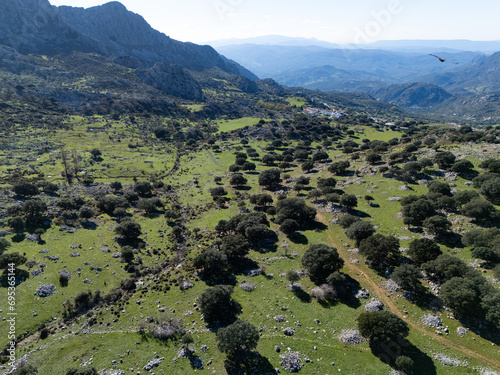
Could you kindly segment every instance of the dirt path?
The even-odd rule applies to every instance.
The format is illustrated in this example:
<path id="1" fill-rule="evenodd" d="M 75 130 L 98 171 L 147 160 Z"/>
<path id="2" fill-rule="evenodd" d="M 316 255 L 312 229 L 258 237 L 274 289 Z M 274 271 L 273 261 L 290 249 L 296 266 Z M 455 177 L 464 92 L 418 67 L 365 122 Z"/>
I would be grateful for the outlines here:
<path id="1" fill-rule="evenodd" d="M 461 352 L 465 355 L 474 358 L 490 365 L 500 370 L 500 361 L 486 357 L 481 354 L 453 342 L 444 337 L 429 331 L 424 328 L 417 323 L 412 322 L 399 310 L 390 297 L 387 296 L 387 291 L 380 286 L 363 271 L 358 264 L 352 264 L 348 261 L 349 257 L 349 254 L 343 246 L 338 246 L 329 230 L 327 230 L 327 235 L 332 246 L 336 248 L 343 259 L 346 261 L 344 266 L 363 279 L 357 281 L 363 281 L 367 283 L 372 291 L 380 301 L 384 303 L 388 310 L 405 321 L 414 329 L 418 331 L 422 334 L 438 341 L 447 347 L 454 349 Z M 329 224 L 323 213 L 318 212 L 317 219 L 324 224 L 328 226 Z"/>
<path id="2" fill-rule="evenodd" d="M 222 167 L 222 165 L 218 163 L 218 162 L 215 157 L 211 152 L 210 150 L 207 150 L 208 153 L 211 158 L 216 165 Z"/>

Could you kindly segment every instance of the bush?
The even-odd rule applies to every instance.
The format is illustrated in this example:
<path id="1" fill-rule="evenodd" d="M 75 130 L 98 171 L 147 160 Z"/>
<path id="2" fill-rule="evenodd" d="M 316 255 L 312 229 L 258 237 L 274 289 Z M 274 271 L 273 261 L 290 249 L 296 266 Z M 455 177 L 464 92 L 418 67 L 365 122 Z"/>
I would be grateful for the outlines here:
<path id="1" fill-rule="evenodd" d="M 24 231 L 25 227 L 25 222 L 23 218 L 21 217 L 15 217 L 10 219 L 9 218 L 8 224 L 11 229 L 16 232 L 20 232 Z"/>
<path id="2" fill-rule="evenodd" d="M 235 174 L 231 176 L 230 181 L 230 185 L 235 186 L 237 186 L 246 185 L 248 181 L 243 175 L 239 174 Z"/>
<path id="3" fill-rule="evenodd" d="M 410 371 L 414 366 L 414 362 L 411 358 L 407 356 L 401 355 L 396 358 L 395 363 L 396 367 L 406 372 Z"/>
<path id="4" fill-rule="evenodd" d="M 410 225 L 414 225 L 418 226 L 422 224 L 425 219 L 436 214 L 435 208 L 432 202 L 425 198 L 419 198 L 411 203 L 405 205 L 403 200 L 401 201 L 402 207 L 402 214 L 404 219 L 404 223 Z"/>
<path id="5" fill-rule="evenodd" d="M 142 230 L 141 225 L 131 219 L 127 220 L 124 219 L 119 225 L 115 227 L 115 233 L 124 237 L 127 239 L 135 239 L 141 235 L 142 234 Z"/>
<path id="6" fill-rule="evenodd" d="M 326 283 L 327 277 L 334 272 L 340 270 L 344 264 L 344 260 L 339 255 L 336 249 L 324 244 L 315 244 L 309 246 L 302 259 L 302 264 L 307 271 L 311 280 L 318 285 Z"/>
<path id="7" fill-rule="evenodd" d="M 462 206 L 461 211 L 463 215 L 473 218 L 479 221 L 485 221 L 493 219 L 497 217 L 497 213 L 495 207 L 489 202 L 481 198 L 477 198 Z"/>
<path id="8" fill-rule="evenodd" d="M 134 190 L 139 196 L 144 197 L 150 196 L 152 192 L 152 187 L 149 181 L 140 181 L 136 182 L 134 186 Z"/>
<path id="9" fill-rule="evenodd" d="M 463 277 L 469 271 L 467 264 L 458 258 L 448 254 L 442 254 L 436 258 L 436 259 L 423 264 L 421 269 L 426 272 L 431 280 L 440 282 L 444 282 L 453 278 L 454 277 Z"/>
<path id="10" fill-rule="evenodd" d="M 0 255 L 2 255 L 11 245 L 11 244 L 8 240 L 4 238 L 0 238 Z"/>
<path id="11" fill-rule="evenodd" d="M 24 197 L 27 196 L 32 196 L 37 195 L 39 194 L 39 190 L 37 186 L 35 184 L 24 181 L 22 182 L 17 183 L 13 186 L 13 190 L 16 195 Z"/>
<path id="12" fill-rule="evenodd" d="M 453 310 L 458 317 L 464 317 L 473 315 L 479 312 L 480 300 L 480 294 L 474 281 L 461 277 L 453 277 L 442 285 L 440 292 L 440 297 L 445 305 Z"/>
<path id="13" fill-rule="evenodd" d="M 79 217 L 83 219 L 89 219 L 93 217 L 94 216 L 94 212 L 92 208 L 88 206 L 82 206 L 79 211 Z"/>
<path id="14" fill-rule="evenodd" d="M 62 286 L 66 286 L 71 278 L 71 273 L 67 271 L 59 271 L 59 281 Z"/>
<path id="15" fill-rule="evenodd" d="M 341 196 L 340 200 L 340 204 L 345 207 L 351 208 L 356 207 L 358 203 L 357 198 L 355 195 L 347 194 L 345 194 Z"/>
<path id="16" fill-rule="evenodd" d="M 500 262 L 500 250 L 495 248 L 483 247 L 477 247 L 473 249 L 471 253 L 472 257 L 481 259 L 487 261 L 487 262 L 498 263 Z"/>
<path id="17" fill-rule="evenodd" d="M 442 169 L 447 169 L 451 167 L 455 162 L 456 158 L 453 153 L 452 153 L 448 151 L 444 151 L 446 152 L 441 152 L 436 154 L 433 161 Z"/>
<path id="18" fill-rule="evenodd" d="M 453 197 L 453 198 L 456 202 L 457 206 L 461 206 L 468 203 L 472 200 L 480 197 L 478 193 L 476 191 L 472 190 L 459 190 Z"/>
<path id="19" fill-rule="evenodd" d="M 349 214 L 345 214 L 340 218 L 338 223 L 342 228 L 347 229 L 353 224 L 362 220 L 360 218 Z"/>

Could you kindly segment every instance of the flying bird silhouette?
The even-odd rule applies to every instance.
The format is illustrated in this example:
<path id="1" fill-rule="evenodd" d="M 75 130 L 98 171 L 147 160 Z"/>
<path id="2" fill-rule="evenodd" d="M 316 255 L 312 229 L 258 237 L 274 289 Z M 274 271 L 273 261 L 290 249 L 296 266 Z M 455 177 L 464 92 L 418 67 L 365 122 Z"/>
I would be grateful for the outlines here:
<path id="1" fill-rule="evenodd" d="M 458 64 L 458 63 L 450 61 L 446 59 L 444 59 L 436 55 L 430 54 L 429 55 L 437 58 L 437 60 L 438 58 L 440 62 L 448 62 L 454 64 Z"/>

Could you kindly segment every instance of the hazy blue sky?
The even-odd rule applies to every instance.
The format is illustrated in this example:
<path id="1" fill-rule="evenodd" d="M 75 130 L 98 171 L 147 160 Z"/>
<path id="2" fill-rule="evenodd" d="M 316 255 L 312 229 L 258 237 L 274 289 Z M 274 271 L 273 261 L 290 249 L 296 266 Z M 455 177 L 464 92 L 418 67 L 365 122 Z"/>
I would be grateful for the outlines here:
<path id="1" fill-rule="evenodd" d="M 447 39 L 500 40 L 500 1 L 494 0 L 316 0 L 304 1 L 300 0 L 122 0 L 121 2 L 130 10 L 141 15 L 156 29 L 178 40 L 200 43 L 217 39 L 240 38 L 274 34 L 297 37 L 315 38 L 332 42 L 352 43 L 399 39 Z M 103 4 L 109 1 L 97 0 L 48 0 L 54 5 L 68 5 L 80 7 L 88 7 Z"/>

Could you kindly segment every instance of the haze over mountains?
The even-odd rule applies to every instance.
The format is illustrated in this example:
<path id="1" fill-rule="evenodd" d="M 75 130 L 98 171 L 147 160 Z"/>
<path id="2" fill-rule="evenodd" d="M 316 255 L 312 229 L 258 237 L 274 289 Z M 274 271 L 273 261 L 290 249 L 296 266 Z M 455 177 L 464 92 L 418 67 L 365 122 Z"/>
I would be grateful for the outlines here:
<path id="1" fill-rule="evenodd" d="M 478 119 L 486 113 L 497 112 L 498 97 L 496 93 L 500 88 L 500 54 L 495 52 L 500 50 L 500 41 L 436 40 L 416 40 L 382 41 L 369 44 L 353 45 L 339 45 L 312 39 L 270 36 L 238 40 L 234 39 L 212 42 L 218 51 L 248 68 L 262 78 L 269 77 L 284 85 L 326 91 L 365 92 L 380 100 L 386 101 L 413 110 L 427 110 L 435 114 L 458 113 L 468 119 Z M 443 62 L 428 54 L 436 55 L 448 61 Z M 461 107 L 457 102 L 470 104 L 465 108 Z"/>

